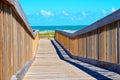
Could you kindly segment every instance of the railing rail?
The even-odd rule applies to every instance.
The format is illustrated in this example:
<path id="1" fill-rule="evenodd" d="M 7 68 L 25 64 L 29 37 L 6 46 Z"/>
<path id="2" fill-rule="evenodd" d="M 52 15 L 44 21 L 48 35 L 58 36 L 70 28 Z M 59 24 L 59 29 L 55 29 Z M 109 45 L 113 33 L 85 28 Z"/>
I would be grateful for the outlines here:
<path id="1" fill-rule="evenodd" d="M 120 64 L 120 32 L 120 10 L 119 10 L 115 12 L 96 22 L 83 29 L 78 31 L 74 33 L 69 33 L 64 31 L 56 30 L 55 35 L 55 39 L 63 45 L 67 50 L 71 52 L 72 55 L 78 59 L 81 57 L 82 58 L 89 59 L 94 61 L 95 65 L 99 63 L 100 62 L 96 62 L 95 64 L 95 61 L 105 62 L 107 63 Z M 98 64 L 104 66 L 106 65 Z M 111 66 L 108 64 L 107 64 L 107 65 Z"/>
<path id="2" fill-rule="evenodd" d="M 25 25 L 24 27 L 26 27 L 30 33 L 32 37 L 36 38 L 35 37 L 35 35 L 33 33 L 28 21 L 22 8 L 18 1 L 19 0 L 0 0 L 10 5 L 13 10 L 19 18 L 20 19 L 22 20 Z"/>

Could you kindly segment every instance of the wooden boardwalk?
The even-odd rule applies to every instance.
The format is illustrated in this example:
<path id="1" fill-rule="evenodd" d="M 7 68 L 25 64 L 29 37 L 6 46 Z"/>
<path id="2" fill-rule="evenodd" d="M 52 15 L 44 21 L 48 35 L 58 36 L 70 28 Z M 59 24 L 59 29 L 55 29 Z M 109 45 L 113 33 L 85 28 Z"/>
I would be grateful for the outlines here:
<path id="1" fill-rule="evenodd" d="M 89 80 L 87 79 L 92 80 L 90 79 L 94 80 L 96 79 L 85 72 L 81 70 L 66 62 L 60 59 L 59 58 L 53 46 L 49 40 L 40 40 L 39 43 L 38 52 L 37 50 L 36 58 L 32 65 L 26 74 L 23 80 L 84 80 L 82 79 Z"/>

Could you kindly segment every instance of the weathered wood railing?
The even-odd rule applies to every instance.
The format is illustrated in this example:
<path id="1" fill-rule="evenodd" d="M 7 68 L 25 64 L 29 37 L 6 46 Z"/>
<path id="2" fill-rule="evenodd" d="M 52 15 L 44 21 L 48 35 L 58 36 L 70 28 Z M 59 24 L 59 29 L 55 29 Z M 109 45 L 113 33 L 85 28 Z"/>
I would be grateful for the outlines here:
<path id="1" fill-rule="evenodd" d="M 0 80 L 10 80 L 12 76 L 16 74 L 25 64 L 34 58 L 36 49 L 38 44 L 39 36 L 37 31 L 33 32 L 28 23 L 23 11 L 22 10 L 18 2 L 18 0 L 0 0 Z"/>
<path id="2" fill-rule="evenodd" d="M 74 33 L 70 33 L 58 30 L 56 30 L 55 37 L 56 40 L 64 46 L 67 50 L 71 52 L 72 56 L 77 59 L 85 60 L 86 58 L 86 62 L 92 63 L 96 65 L 101 65 L 103 67 L 107 66 L 109 69 L 109 67 L 113 67 L 114 64 L 120 64 L 120 32 L 120 10 L 119 10 L 115 12 L 96 22 L 83 29 L 78 31 Z M 116 69 L 117 71 L 117 68 L 113 68 Z M 108 63 L 110 64 L 105 64 Z M 108 65 L 111 64 L 113 65 Z"/>

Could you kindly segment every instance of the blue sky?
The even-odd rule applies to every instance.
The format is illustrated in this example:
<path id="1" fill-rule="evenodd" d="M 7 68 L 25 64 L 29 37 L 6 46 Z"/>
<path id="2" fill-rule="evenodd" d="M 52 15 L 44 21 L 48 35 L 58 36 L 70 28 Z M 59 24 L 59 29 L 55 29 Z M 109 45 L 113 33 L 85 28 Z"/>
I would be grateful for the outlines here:
<path id="1" fill-rule="evenodd" d="M 40 26 L 57 25 L 87 25 L 91 24 L 96 21 L 115 11 L 119 9 L 120 7 L 120 0 L 19 0 L 20 3 L 26 15 L 31 26 Z"/>

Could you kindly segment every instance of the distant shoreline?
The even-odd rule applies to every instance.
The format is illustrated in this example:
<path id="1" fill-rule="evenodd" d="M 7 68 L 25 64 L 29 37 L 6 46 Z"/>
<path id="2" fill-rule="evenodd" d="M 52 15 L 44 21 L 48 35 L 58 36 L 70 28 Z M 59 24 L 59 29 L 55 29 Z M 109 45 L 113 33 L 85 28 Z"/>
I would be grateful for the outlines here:
<path id="1" fill-rule="evenodd" d="M 55 30 L 45 30 L 43 31 L 39 31 L 39 33 L 46 33 L 51 32 L 55 32 Z M 64 31 L 72 33 L 78 31 L 76 30 L 61 30 Z"/>
<path id="2" fill-rule="evenodd" d="M 72 32 L 75 31 L 80 30 L 86 27 L 88 25 L 76 25 L 78 26 L 75 25 L 73 26 L 32 26 L 32 29 L 37 29 L 41 32 L 54 32 L 56 30 L 63 30 L 68 32 Z"/>
<path id="3" fill-rule="evenodd" d="M 40 38 L 43 39 L 50 39 L 48 40 L 54 39 L 55 33 L 55 31 L 53 30 L 46 30 L 44 31 L 40 31 L 39 34 Z M 64 31 L 72 33 L 78 30 L 62 30 Z"/>
<path id="4" fill-rule="evenodd" d="M 45 30 L 43 31 L 39 31 L 39 33 L 43 33 L 52 32 L 56 32 L 53 30 Z"/>

